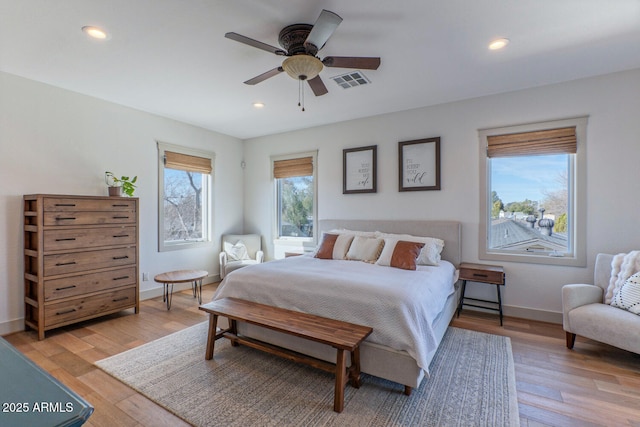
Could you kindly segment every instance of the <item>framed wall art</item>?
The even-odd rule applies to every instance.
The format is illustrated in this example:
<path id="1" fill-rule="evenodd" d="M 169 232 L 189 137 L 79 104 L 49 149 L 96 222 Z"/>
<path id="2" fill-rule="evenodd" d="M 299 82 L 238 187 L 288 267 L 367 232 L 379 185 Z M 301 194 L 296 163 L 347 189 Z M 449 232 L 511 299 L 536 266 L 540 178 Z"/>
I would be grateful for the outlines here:
<path id="1" fill-rule="evenodd" d="M 410 141 L 399 142 L 399 191 L 411 191 L 440 190 L 440 137 L 436 137 Z"/>
<path id="2" fill-rule="evenodd" d="M 364 193 L 373 193 L 377 192 L 376 172 L 377 156 L 377 145 L 364 147 L 345 149 L 343 151 L 343 194 Z"/>

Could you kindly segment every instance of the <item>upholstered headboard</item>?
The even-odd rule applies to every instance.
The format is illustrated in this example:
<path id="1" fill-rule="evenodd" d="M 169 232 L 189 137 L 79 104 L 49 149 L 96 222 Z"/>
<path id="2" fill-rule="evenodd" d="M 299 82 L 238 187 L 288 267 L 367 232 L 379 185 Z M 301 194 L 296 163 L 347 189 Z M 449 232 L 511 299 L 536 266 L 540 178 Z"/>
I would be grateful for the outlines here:
<path id="1" fill-rule="evenodd" d="M 411 220 L 407 221 L 393 220 L 343 220 L 327 219 L 325 220 L 319 220 L 319 227 L 320 233 L 336 229 L 347 229 L 361 231 L 376 231 L 399 234 L 409 234 L 417 236 L 430 237 L 438 238 L 444 240 L 445 244 L 441 257 L 457 266 L 461 263 L 461 223 L 454 221 L 431 221 Z"/>

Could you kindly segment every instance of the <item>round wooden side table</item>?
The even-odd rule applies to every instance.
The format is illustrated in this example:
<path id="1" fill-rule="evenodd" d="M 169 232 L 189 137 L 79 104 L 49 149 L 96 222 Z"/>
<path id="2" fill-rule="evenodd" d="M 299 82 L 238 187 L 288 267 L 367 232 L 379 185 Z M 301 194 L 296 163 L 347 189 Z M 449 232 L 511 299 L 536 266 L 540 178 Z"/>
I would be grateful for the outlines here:
<path id="1" fill-rule="evenodd" d="M 208 272 L 203 270 L 179 270 L 177 271 L 172 271 L 159 274 L 154 277 L 154 282 L 163 283 L 164 287 L 163 294 L 163 302 L 167 302 L 167 310 L 170 310 L 174 283 L 182 283 L 191 282 L 194 298 L 198 298 L 199 305 L 202 303 L 202 279 L 208 276 Z"/>

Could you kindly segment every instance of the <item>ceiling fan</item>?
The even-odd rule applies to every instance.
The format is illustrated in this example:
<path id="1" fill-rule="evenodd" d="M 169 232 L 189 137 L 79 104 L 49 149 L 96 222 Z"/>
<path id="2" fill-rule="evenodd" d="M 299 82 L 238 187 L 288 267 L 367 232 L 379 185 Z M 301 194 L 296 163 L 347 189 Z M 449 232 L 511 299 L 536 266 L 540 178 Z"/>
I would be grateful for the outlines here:
<path id="1" fill-rule="evenodd" d="M 254 85 L 274 76 L 284 72 L 301 83 L 306 80 L 316 96 L 325 95 L 328 91 L 319 74 L 324 66 L 329 67 L 368 69 L 375 70 L 380 66 L 380 57 L 350 57 L 328 56 L 321 60 L 316 56 L 342 21 L 342 18 L 333 12 L 326 10 L 322 10 L 314 25 L 306 24 L 296 24 L 287 26 L 280 31 L 278 41 L 282 49 L 267 44 L 233 32 L 226 33 L 225 37 L 278 55 L 287 57 L 281 65 L 244 82 L 249 85 Z"/>

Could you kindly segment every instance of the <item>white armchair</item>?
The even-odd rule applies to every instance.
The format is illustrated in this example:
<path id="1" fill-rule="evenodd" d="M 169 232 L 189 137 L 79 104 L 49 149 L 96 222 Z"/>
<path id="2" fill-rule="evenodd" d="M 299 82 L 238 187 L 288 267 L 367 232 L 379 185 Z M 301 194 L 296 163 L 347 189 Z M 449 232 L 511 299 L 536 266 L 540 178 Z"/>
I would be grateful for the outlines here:
<path id="1" fill-rule="evenodd" d="M 234 270 L 250 265 L 255 264 L 262 263 L 264 259 L 264 253 L 261 249 L 261 236 L 258 234 L 248 234 L 242 235 L 234 234 L 222 235 L 222 240 L 221 251 L 219 256 L 220 266 L 220 275 L 221 279 Z"/>
<path id="2" fill-rule="evenodd" d="M 570 350 L 574 346 L 576 335 L 579 335 L 639 354 L 640 354 L 640 316 L 619 308 L 604 303 L 604 295 L 607 289 L 611 275 L 613 255 L 607 254 L 597 254 L 594 275 L 594 284 L 569 284 L 562 287 L 563 315 L 563 326 L 566 333 L 566 345 Z"/>

